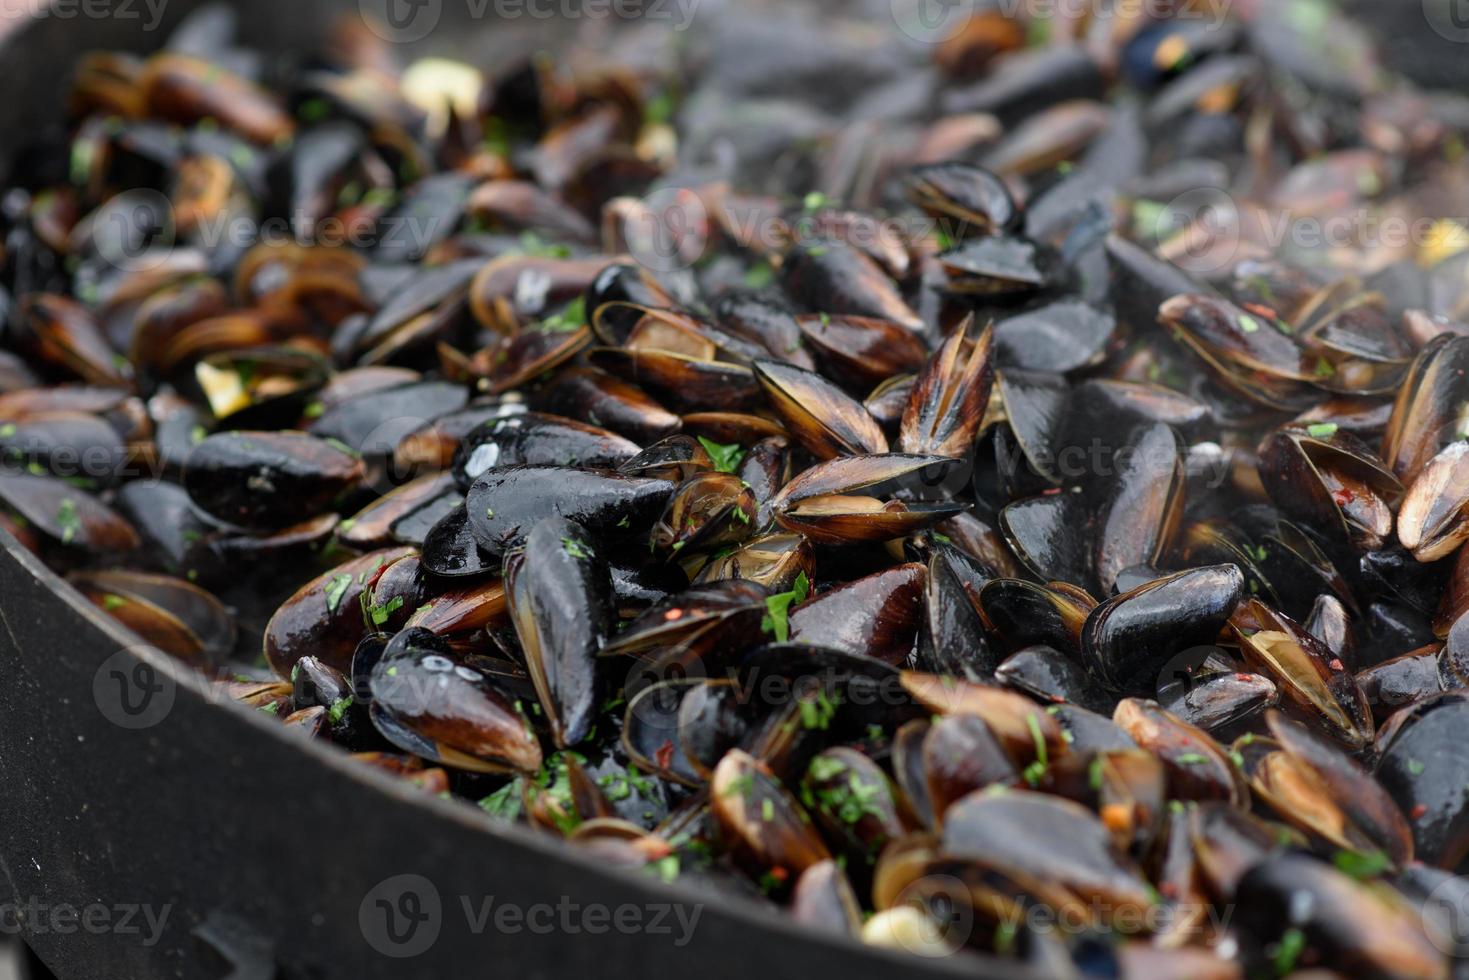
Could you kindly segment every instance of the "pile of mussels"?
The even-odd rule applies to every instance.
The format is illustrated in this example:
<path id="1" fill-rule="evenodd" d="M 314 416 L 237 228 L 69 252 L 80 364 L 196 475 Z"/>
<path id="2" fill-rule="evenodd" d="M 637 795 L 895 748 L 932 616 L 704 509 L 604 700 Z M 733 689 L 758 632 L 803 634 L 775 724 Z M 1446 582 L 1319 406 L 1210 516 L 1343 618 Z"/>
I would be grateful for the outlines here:
<path id="1" fill-rule="evenodd" d="M 1469 290 L 1469 99 L 1418 91 L 1380 66 L 1368 36 L 1324 1 L 1179 3 L 1041 19 L 980 5 L 957 33 L 926 46 L 843 13 L 720 7 L 711 44 L 648 24 L 582 37 L 566 54 L 480 64 L 400 56 L 360 19 L 341 24 L 322 53 L 300 59 L 239 48 L 223 10 L 193 16 L 155 56 L 92 53 L 77 64 L 64 125 L 35 134 L 4 190 L 0 373 L 0 527 L 147 642 L 205 671 L 228 697 L 369 766 L 658 877 L 776 907 L 809 926 L 930 955 L 1001 955 L 1054 975 L 1447 977 L 1461 968 L 1469 838 Z"/>

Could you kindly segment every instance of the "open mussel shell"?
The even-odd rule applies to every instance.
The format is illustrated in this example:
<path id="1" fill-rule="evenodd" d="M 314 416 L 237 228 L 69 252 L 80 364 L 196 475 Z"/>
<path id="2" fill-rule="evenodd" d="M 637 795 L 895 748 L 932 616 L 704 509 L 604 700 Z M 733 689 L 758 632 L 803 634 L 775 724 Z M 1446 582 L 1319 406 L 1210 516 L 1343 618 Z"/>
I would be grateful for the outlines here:
<path id="1" fill-rule="evenodd" d="M 1462 691 L 1448 691 L 1400 709 L 1382 728 L 1378 742 L 1379 758 L 1375 772 L 1378 781 L 1397 803 L 1411 824 L 1415 853 L 1420 861 L 1450 870 L 1458 868 L 1469 853 L 1469 810 L 1464 793 L 1466 758 L 1457 741 L 1469 716 L 1469 700 Z"/>
<path id="2" fill-rule="evenodd" d="M 1026 764 L 1060 758 L 1068 752 L 1063 730 L 1056 718 L 1026 696 L 1000 686 L 962 681 L 947 677 L 905 671 L 901 677 L 902 686 L 919 706 L 939 715 L 961 714 L 978 716 L 983 719 L 1016 762 Z"/>
<path id="3" fill-rule="evenodd" d="M 693 694 L 709 682 L 702 678 L 680 678 L 649 685 L 629 698 L 621 733 L 621 743 L 628 755 L 639 767 L 677 784 L 693 787 L 701 785 L 709 775 L 709 768 L 700 769 L 687 753 L 682 740 L 685 730 L 681 719 L 683 705 Z M 698 736 L 702 733 L 690 731 L 689 735 Z M 724 751 L 735 747 L 725 744 Z"/>
<path id="4" fill-rule="evenodd" d="M 1008 233 L 1016 230 L 1021 222 L 1022 212 L 1003 179 L 984 168 L 958 162 L 944 162 L 917 167 L 910 173 L 907 184 L 907 195 L 910 201 L 931 216 L 950 223 L 949 234 L 954 238 Z"/>
<path id="5" fill-rule="evenodd" d="M 949 857 L 993 868 L 1021 881 L 1043 883 L 1055 894 L 1069 898 L 1066 904 L 1097 925 L 1121 923 L 1130 915 L 1144 915 L 1154 902 L 1153 893 L 1138 869 L 1114 853 L 1109 832 L 1093 813 L 1068 800 L 1021 790 L 995 794 L 980 791 L 966 796 L 950 807 L 943 820 L 942 851 Z"/>
<path id="6" fill-rule="evenodd" d="M 1381 854 L 1398 867 L 1413 859 L 1413 836 L 1408 820 L 1383 785 L 1357 761 L 1342 751 L 1337 745 L 1274 711 L 1267 713 L 1267 722 L 1279 749 L 1259 753 L 1243 751 L 1244 768 L 1257 797 L 1264 801 L 1283 820 L 1340 848 L 1368 855 Z"/>
<path id="7" fill-rule="evenodd" d="M 962 457 L 970 453 L 983 421 L 994 385 L 993 332 L 988 326 L 975 338 L 969 337 L 973 321 L 972 316 L 963 322 L 925 365 L 914 382 L 901 419 L 899 442 L 903 452 Z"/>
<path id="8" fill-rule="evenodd" d="M 686 412 L 752 409 L 761 402 L 761 392 L 749 367 L 739 364 L 709 359 L 653 348 L 614 348 L 596 347 L 587 352 L 588 362 L 644 389 L 671 407 Z"/>
<path id="9" fill-rule="evenodd" d="M 343 544 L 360 549 L 372 549 L 386 547 L 395 543 L 395 527 L 398 522 L 429 502 L 452 492 L 455 484 L 451 474 L 446 471 L 421 476 L 392 490 L 370 503 L 354 515 L 340 522 L 337 528 L 337 537 Z"/>
<path id="10" fill-rule="evenodd" d="M 720 831 L 728 837 L 735 855 L 756 877 L 776 870 L 778 879 L 793 878 L 813 865 L 829 859 L 830 854 L 807 813 L 763 764 L 741 749 L 728 752 L 715 769 L 710 782 L 710 807 Z"/>
<path id="11" fill-rule="evenodd" d="M 928 351 L 922 339 L 908 327 L 886 320 L 869 317 L 822 313 L 798 316 L 798 323 L 804 337 L 806 349 L 810 351 L 825 375 L 848 390 L 864 394 L 893 376 L 917 371 L 928 360 Z"/>
<path id="12" fill-rule="evenodd" d="M 1319 727 L 1350 749 L 1357 750 L 1369 744 L 1374 734 L 1370 708 L 1359 685 L 1340 659 L 1301 626 L 1257 600 L 1247 598 L 1228 621 L 1247 666 L 1275 682 L 1285 703 L 1307 723 Z"/>
<path id="13" fill-rule="evenodd" d="M 1258 449 L 1261 481 L 1282 512 L 1361 550 L 1378 550 L 1393 530 L 1394 513 L 1404 489 L 1383 463 L 1359 439 L 1329 423 L 1324 426 L 1286 426 L 1268 435 Z"/>
<path id="14" fill-rule="evenodd" d="M 815 558 L 813 548 L 803 535 L 779 533 L 756 538 L 710 560 L 697 574 L 694 583 L 699 584 L 724 580 L 741 579 L 753 581 L 776 593 L 788 591 L 801 573 L 809 579 L 815 574 Z"/>
<path id="15" fill-rule="evenodd" d="M 1091 611 L 1082 630 L 1084 656 L 1094 672 L 1112 689 L 1120 692 L 1151 693 L 1160 671 L 1177 655 L 1216 640 L 1244 594 L 1244 577 L 1235 565 L 1216 565 L 1179 572 L 1111 598 Z"/>
<path id="16" fill-rule="evenodd" d="M 632 655 L 655 656 L 659 650 L 676 650 L 680 656 L 696 659 L 705 652 L 727 647 L 736 655 L 761 636 L 761 619 L 767 614 L 766 599 L 769 594 L 765 586 L 736 578 L 691 586 L 679 594 L 653 606 L 626 625 L 603 649 L 603 655 Z"/>
<path id="17" fill-rule="evenodd" d="M 522 712 L 494 686 L 488 675 L 456 657 L 431 632 L 415 629 L 400 632 L 388 645 L 370 673 L 372 723 L 393 745 L 429 761 L 470 772 L 535 772 L 542 766 L 541 748 Z"/>
<path id="18" fill-rule="evenodd" d="M 701 473 L 715 470 L 714 462 L 702 443 L 692 436 L 677 434 L 659 440 L 618 465 L 617 469 L 621 472 L 633 476 L 666 480 L 675 483 L 680 483 Z"/>
<path id="19" fill-rule="evenodd" d="M 674 308 L 676 300 L 646 267 L 629 263 L 614 263 L 606 266 L 590 282 L 584 295 L 584 305 L 597 338 L 607 346 L 621 346 L 642 318 L 644 309 Z"/>
<path id="20" fill-rule="evenodd" d="M 771 406 L 793 439 L 820 459 L 888 452 L 888 442 L 879 424 L 860 403 L 818 374 L 782 362 L 772 361 L 757 361 L 754 366 L 755 376 Z"/>
<path id="21" fill-rule="evenodd" d="M 1257 864 L 1240 878 L 1234 897 L 1243 913 L 1235 922 L 1244 935 L 1265 947 L 1255 951 L 1262 961 L 1285 944 L 1295 947 L 1294 959 L 1348 975 L 1410 977 L 1447 977 L 1448 964 L 1443 951 L 1435 946 L 1425 931 L 1421 914 L 1396 890 L 1378 883 L 1357 880 L 1331 866 L 1302 855 L 1285 854 Z"/>
<path id="22" fill-rule="evenodd" d="M 788 531 L 804 534 L 816 543 L 837 544 L 883 541 L 904 537 L 965 511 L 965 505 L 949 502 L 929 502 L 880 499 L 900 491 L 916 492 L 940 486 L 955 461 L 942 457 L 889 454 L 843 457 L 812 467 L 787 484 L 771 503 L 776 521 Z"/>
<path id="23" fill-rule="evenodd" d="M 617 618 L 610 572 L 584 527 L 563 518 L 549 518 L 539 521 L 526 537 L 524 546 L 506 555 L 504 574 L 506 602 L 541 705 L 549 721 L 553 739 L 562 749 L 577 744 L 587 736 L 599 704 L 597 657 Z"/>
<path id="24" fill-rule="evenodd" d="M 202 667 L 217 666 L 234 650 L 236 626 L 230 612 L 215 596 L 186 580 L 139 571 L 99 570 L 74 573 L 70 580 L 94 603 L 154 646 L 184 661 Z"/>
<path id="25" fill-rule="evenodd" d="M 1460 441 L 1450 445 L 1424 465 L 1403 499 L 1397 516 L 1399 542 L 1420 562 L 1431 562 L 1452 555 L 1469 537 L 1469 442 Z"/>
<path id="26" fill-rule="evenodd" d="M 997 579 L 983 585 L 978 594 L 979 607 L 988 628 L 1011 652 L 1035 645 L 1048 645 L 1068 655 L 1081 656 L 1084 624 L 1098 603 L 1088 595 L 1058 582 L 1049 587 L 1018 579 Z"/>
<path id="27" fill-rule="evenodd" d="M 1384 437 L 1382 457 L 1395 475 L 1405 483 L 1413 483 L 1424 468 L 1448 443 L 1464 438 L 1464 413 L 1469 403 L 1469 337 L 1457 337 L 1444 333 L 1430 341 L 1417 355 L 1400 387 Z"/>
<path id="28" fill-rule="evenodd" d="M 524 466 L 488 471 L 475 480 L 465 497 L 469 528 L 480 548 L 490 555 L 501 555 L 522 541 L 536 522 L 544 518 L 558 516 L 574 521 L 599 534 L 617 535 L 621 529 L 636 533 L 650 527 L 666 505 L 675 487 L 666 481 L 631 477 L 608 471 L 585 470 L 555 466 Z"/>
<path id="29" fill-rule="evenodd" d="M 360 457 L 327 441 L 303 433 L 242 431 L 216 434 L 205 439 L 190 453 L 182 481 L 196 507 L 227 523 L 254 528 L 280 528 L 295 524 L 329 510 L 338 498 L 358 485 L 365 472 Z"/>
<path id="30" fill-rule="evenodd" d="M 737 475 L 727 473 L 707 472 L 695 475 L 678 486 L 653 529 L 650 540 L 650 548 L 654 554 L 668 556 L 681 554 L 685 548 L 702 551 L 739 543 L 751 535 L 757 516 L 757 506 L 754 496 Z"/>

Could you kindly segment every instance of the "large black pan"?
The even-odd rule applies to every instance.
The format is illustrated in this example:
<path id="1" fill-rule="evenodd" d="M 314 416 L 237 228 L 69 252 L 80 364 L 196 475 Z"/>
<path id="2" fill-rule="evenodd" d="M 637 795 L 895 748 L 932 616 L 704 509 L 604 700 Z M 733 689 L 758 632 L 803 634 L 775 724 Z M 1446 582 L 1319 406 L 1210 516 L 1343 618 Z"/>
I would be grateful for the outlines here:
<path id="1" fill-rule="evenodd" d="M 194 677 L 144 647 L 0 531 L 0 902 L 0 929 L 21 916 L 21 935 L 62 980 L 108 977 L 515 977 L 795 977 L 966 976 L 1022 977 L 1016 970 L 902 958 L 810 934 L 756 908 L 667 886 L 652 878 L 613 870 L 521 828 L 497 826 L 468 807 L 428 797 L 236 706 L 213 701 Z M 199 0 L 167 0 L 162 27 L 145 32 L 141 0 L 115 0 L 115 16 L 37 19 L 0 45 L 2 143 L 55 119 L 66 74 L 80 51 L 155 46 Z M 352 5 L 321 0 L 241 0 L 246 39 L 265 48 L 310 48 L 320 39 L 329 15 Z M 601 921 L 591 905 L 638 918 L 638 928 Z M 489 44 L 524 44 L 491 24 Z M 502 905 L 531 914 L 528 922 L 497 918 Z"/>

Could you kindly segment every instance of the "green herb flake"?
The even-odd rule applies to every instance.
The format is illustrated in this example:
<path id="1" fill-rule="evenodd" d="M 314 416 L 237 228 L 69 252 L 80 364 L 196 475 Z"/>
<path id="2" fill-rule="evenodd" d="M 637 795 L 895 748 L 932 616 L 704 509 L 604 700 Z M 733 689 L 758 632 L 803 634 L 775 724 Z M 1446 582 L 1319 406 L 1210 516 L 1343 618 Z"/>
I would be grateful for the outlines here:
<path id="1" fill-rule="evenodd" d="M 710 457 L 717 471 L 723 473 L 734 473 L 739 467 L 745 456 L 745 450 L 738 444 L 720 444 L 699 435 L 698 440 Z"/>
<path id="2" fill-rule="evenodd" d="M 545 331 L 558 333 L 575 331 L 586 325 L 587 321 L 584 298 L 578 297 L 565 306 L 561 311 L 541 321 L 540 328 Z"/>
<path id="3" fill-rule="evenodd" d="M 63 497 L 58 505 L 56 513 L 56 520 L 61 532 L 61 540 L 63 544 L 71 544 L 75 539 L 78 533 L 82 528 L 75 501 L 70 497 Z"/>
<path id="4" fill-rule="evenodd" d="M 1026 723 L 1036 749 L 1036 760 L 1026 767 L 1022 774 L 1028 784 L 1033 787 L 1039 784 L 1046 774 L 1048 767 L 1048 753 L 1044 735 L 1041 729 L 1038 716 L 1033 712 L 1026 715 Z"/>
<path id="5" fill-rule="evenodd" d="M 1258 332 L 1261 328 L 1259 323 L 1254 317 L 1247 315 L 1241 315 L 1239 318 L 1239 326 L 1245 333 L 1250 334 Z"/>
<path id="6" fill-rule="evenodd" d="M 335 726 L 340 725 L 346 713 L 354 703 L 354 696 L 347 695 L 335 701 L 329 708 L 328 717 L 331 725 Z"/>
<path id="7" fill-rule="evenodd" d="M 803 209 L 808 212 L 813 212 L 819 210 L 824 207 L 829 203 L 826 195 L 819 191 L 813 191 L 804 196 L 803 202 Z"/>
<path id="8" fill-rule="evenodd" d="M 590 546 L 585 543 L 569 537 L 562 537 L 563 550 L 571 557 L 578 560 L 585 560 L 594 557 L 594 553 Z"/>
<path id="9" fill-rule="evenodd" d="M 334 575 L 324 588 L 328 610 L 331 614 L 336 612 L 352 582 L 352 574 L 344 572 Z"/>
<path id="10" fill-rule="evenodd" d="M 109 612 L 113 611 L 127 604 L 127 600 L 121 596 L 109 593 L 104 595 L 103 600 L 103 608 Z"/>
<path id="11" fill-rule="evenodd" d="M 1337 433 L 1339 426 L 1334 423 L 1317 423 L 1308 426 L 1307 432 L 1312 438 L 1319 439 L 1330 439 Z"/>
<path id="12" fill-rule="evenodd" d="M 9 438 L 15 436 L 17 432 L 17 426 L 13 423 L 7 423 L 0 426 L 0 438 Z"/>
<path id="13" fill-rule="evenodd" d="M 1384 852 L 1376 850 L 1362 852 L 1345 850 L 1335 852 L 1332 863 L 1343 873 L 1358 880 L 1369 880 L 1377 877 L 1390 868 L 1392 862 Z"/>
<path id="14" fill-rule="evenodd" d="M 773 800 L 768 797 L 762 800 L 761 807 L 761 811 L 762 819 L 766 822 L 773 822 L 775 815 L 774 805 Z"/>
<path id="15" fill-rule="evenodd" d="M 745 285 L 751 289 L 760 290 L 768 287 L 774 282 L 774 271 L 768 262 L 761 261 L 752 265 L 747 269 L 743 278 Z"/>
<path id="16" fill-rule="evenodd" d="M 1408 770 L 1414 776 L 1420 776 L 1426 770 L 1426 765 L 1419 760 L 1410 758 L 1407 763 Z"/>
<path id="17" fill-rule="evenodd" d="M 521 788 L 520 779 L 517 778 L 479 801 L 479 807 L 493 817 L 509 822 L 514 822 L 519 816 L 522 809 Z"/>
<path id="18" fill-rule="evenodd" d="M 389 620 L 391 616 L 404 605 L 404 596 L 396 596 L 383 605 L 372 605 L 369 610 L 369 617 L 373 626 L 382 626 Z"/>
<path id="19" fill-rule="evenodd" d="M 761 627 L 763 632 L 774 635 L 778 642 L 788 642 L 790 633 L 789 626 L 789 612 L 792 606 L 797 605 L 805 601 L 809 593 L 810 584 L 809 579 L 804 571 L 797 576 L 792 590 L 767 597 L 765 601 L 767 612 L 762 621 Z"/>
<path id="20" fill-rule="evenodd" d="M 646 865 L 645 870 L 667 883 L 671 883 L 677 879 L 680 871 L 680 857 L 676 854 L 671 854 Z"/>
<path id="21" fill-rule="evenodd" d="M 1273 965 L 1277 976 L 1285 976 L 1293 972 L 1300 957 L 1306 947 L 1306 938 L 1303 932 L 1295 927 L 1286 931 L 1275 946 Z"/>
<path id="22" fill-rule="evenodd" d="M 1184 753 L 1177 756 L 1176 761 L 1182 765 L 1201 765 L 1209 763 L 1208 757 L 1200 753 Z"/>

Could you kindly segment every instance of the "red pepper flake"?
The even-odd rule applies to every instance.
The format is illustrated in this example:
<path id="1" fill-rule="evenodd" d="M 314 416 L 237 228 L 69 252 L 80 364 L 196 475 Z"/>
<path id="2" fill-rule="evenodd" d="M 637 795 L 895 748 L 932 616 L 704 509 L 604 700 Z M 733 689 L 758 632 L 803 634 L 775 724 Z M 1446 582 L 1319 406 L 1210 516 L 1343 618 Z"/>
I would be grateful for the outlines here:
<path id="1" fill-rule="evenodd" d="M 670 769 L 674 750 L 673 743 L 669 740 L 665 740 L 661 746 L 655 751 L 655 760 L 660 768 L 666 770 Z"/>
<path id="2" fill-rule="evenodd" d="M 1176 900 L 1180 894 L 1179 886 L 1174 882 L 1166 881 L 1159 883 L 1158 888 L 1159 893 L 1165 898 L 1172 900 Z"/>
<path id="3" fill-rule="evenodd" d="M 1345 506 L 1351 504 L 1354 499 L 1354 495 L 1349 489 L 1343 488 L 1338 490 L 1333 494 L 1333 498 L 1339 506 Z"/>
<path id="4" fill-rule="evenodd" d="M 784 882 L 788 880 L 789 876 L 789 872 L 783 866 L 774 866 L 769 873 L 771 878 L 779 882 Z"/>
<path id="5" fill-rule="evenodd" d="M 1427 812 L 1427 805 L 1421 803 L 1414 806 L 1410 812 L 1411 819 L 1418 820 L 1422 818 Z"/>
<path id="6" fill-rule="evenodd" d="M 1046 488 L 1041 491 L 1041 496 L 1050 496 L 1059 494 L 1062 492 L 1061 488 Z"/>
<path id="7" fill-rule="evenodd" d="M 1255 675 L 1243 672 L 1239 672 L 1234 675 L 1238 681 L 1245 682 L 1251 681 Z"/>
<path id="8" fill-rule="evenodd" d="M 1333 658 L 1329 663 L 1330 668 L 1335 671 L 1344 671 L 1344 666 L 1342 662 L 1339 658 Z"/>
<path id="9" fill-rule="evenodd" d="M 680 609 L 672 609 L 664 613 L 664 617 L 665 621 L 670 622 L 676 621 L 682 618 L 684 614 L 684 611 Z"/>

